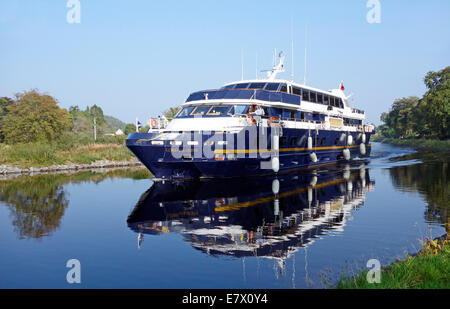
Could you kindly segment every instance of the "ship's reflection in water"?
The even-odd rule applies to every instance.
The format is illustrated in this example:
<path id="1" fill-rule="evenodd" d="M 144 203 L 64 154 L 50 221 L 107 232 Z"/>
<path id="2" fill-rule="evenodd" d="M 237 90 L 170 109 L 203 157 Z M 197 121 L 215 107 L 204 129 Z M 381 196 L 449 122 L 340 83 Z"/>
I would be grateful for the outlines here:
<path id="1" fill-rule="evenodd" d="M 229 256 L 237 258 L 260 257 L 276 259 L 282 273 L 286 259 L 290 258 L 294 252 L 324 235 L 333 235 L 342 232 L 351 213 L 363 205 L 366 193 L 375 187 L 369 176 L 369 170 L 363 166 L 353 170 L 348 167 L 343 169 L 320 171 L 314 171 L 309 174 L 284 176 L 275 178 L 260 178 L 189 182 L 158 182 L 145 192 L 128 218 L 128 227 L 138 234 L 138 247 L 144 246 L 144 234 L 157 235 L 172 232 L 182 234 L 186 242 L 190 242 L 192 247 L 212 256 Z"/>

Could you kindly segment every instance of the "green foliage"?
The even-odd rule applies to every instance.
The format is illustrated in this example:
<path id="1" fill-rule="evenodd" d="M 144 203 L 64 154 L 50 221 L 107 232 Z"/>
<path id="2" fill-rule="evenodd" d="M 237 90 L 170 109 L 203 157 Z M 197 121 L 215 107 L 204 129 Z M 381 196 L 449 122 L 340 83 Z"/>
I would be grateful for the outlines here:
<path id="1" fill-rule="evenodd" d="M 136 125 L 131 123 L 128 124 L 127 123 L 124 129 L 124 133 L 128 135 L 128 134 L 133 133 L 137 132 L 136 131 Z"/>
<path id="2" fill-rule="evenodd" d="M 0 142 L 3 142 L 4 140 L 4 135 L 2 132 L 2 128 L 4 123 L 4 119 L 9 112 L 9 108 L 14 104 L 14 101 L 12 99 L 5 97 L 1 97 L 0 100 Z"/>
<path id="3" fill-rule="evenodd" d="M 395 263 L 382 270 L 380 283 L 368 283 L 366 278 L 368 273 L 364 270 L 360 275 L 354 277 L 344 276 L 339 280 L 335 287 L 339 289 L 437 289 L 450 289 L 450 246 L 448 240 L 440 249 L 436 254 L 436 249 L 426 247 L 415 257 L 410 256 L 406 259 Z"/>
<path id="4" fill-rule="evenodd" d="M 419 137 L 440 139 L 442 140 L 450 138 L 450 66 L 438 72 L 429 72 L 425 77 L 424 82 L 428 90 L 424 95 L 422 99 L 415 97 L 402 98 L 394 102 L 390 111 L 381 115 L 381 120 L 385 123 L 380 128 L 379 132 L 386 137 L 393 137 L 397 138 L 401 136 L 408 138 L 414 138 Z"/>
<path id="5" fill-rule="evenodd" d="M 163 114 L 166 118 L 170 120 L 174 118 L 174 117 L 178 112 L 180 108 L 178 107 L 172 107 L 168 109 L 163 112 Z"/>
<path id="6" fill-rule="evenodd" d="M 4 135 L 5 142 L 10 144 L 40 142 L 52 142 L 70 128 L 71 119 L 71 115 L 64 109 L 59 108 L 55 99 L 49 95 L 41 94 L 36 90 L 32 90 L 16 94 L 16 99 L 14 104 L 8 106 L 9 111 L 3 121 L 2 131 Z"/>

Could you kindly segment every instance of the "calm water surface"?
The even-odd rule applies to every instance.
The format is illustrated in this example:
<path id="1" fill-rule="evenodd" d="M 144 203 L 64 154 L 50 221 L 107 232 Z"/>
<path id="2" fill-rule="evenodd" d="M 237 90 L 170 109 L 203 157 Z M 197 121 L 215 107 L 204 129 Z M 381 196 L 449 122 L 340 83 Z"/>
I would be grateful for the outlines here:
<path id="1" fill-rule="evenodd" d="M 371 160 L 319 169 L 308 174 L 296 174 L 273 178 L 259 178 L 244 180 L 171 183 L 153 183 L 145 170 L 118 170 L 106 172 L 84 172 L 79 174 L 26 176 L 0 180 L 0 288 L 324 288 L 343 272 L 354 272 L 364 267 L 368 260 L 375 258 L 385 265 L 418 250 L 426 236 L 435 237 L 444 234 L 450 206 L 449 165 L 449 152 L 415 152 L 409 149 L 375 143 Z M 81 284 L 68 284 L 66 262 L 70 259 L 78 259 L 81 264 Z"/>

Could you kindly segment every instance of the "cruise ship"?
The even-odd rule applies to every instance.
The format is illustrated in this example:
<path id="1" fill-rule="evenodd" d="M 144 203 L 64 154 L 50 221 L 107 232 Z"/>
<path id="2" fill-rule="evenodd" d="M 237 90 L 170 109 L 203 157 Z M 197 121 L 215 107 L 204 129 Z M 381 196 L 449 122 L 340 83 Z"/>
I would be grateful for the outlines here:
<path id="1" fill-rule="evenodd" d="M 153 174 L 156 178 L 162 180 L 177 179 L 237 177 L 274 174 L 279 174 L 293 170 L 315 168 L 322 165 L 368 157 L 371 150 L 370 138 L 374 131 L 374 125 L 364 124 L 365 112 L 350 106 L 342 81 L 339 88 L 327 91 L 277 78 L 278 73 L 284 72 L 284 55 L 280 52 L 279 63 L 268 70 L 266 79 L 246 80 L 229 83 L 218 89 L 198 91 L 190 94 L 173 119 L 167 122 L 160 119 L 151 119 L 151 129 L 146 133 L 132 133 L 127 138 L 127 146 L 135 155 Z"/>

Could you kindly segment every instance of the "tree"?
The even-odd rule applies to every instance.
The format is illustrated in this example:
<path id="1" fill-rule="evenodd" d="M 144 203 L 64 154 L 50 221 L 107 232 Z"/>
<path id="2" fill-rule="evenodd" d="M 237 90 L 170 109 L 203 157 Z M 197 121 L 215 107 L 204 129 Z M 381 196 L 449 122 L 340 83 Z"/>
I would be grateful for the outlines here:
<path id="1" fill-rule="evenodd" d="M 12 106 L 14 103 L 15 102 L 11 99 L 7 97 L 1 97 L 0 100 L 0 142 L 3 142 L 4 140 L 4 135 L 2 132 L 2 128 L 4 123 L 4 119 L 9 112 L 10 106 Z"/>
<path id="2" fill-rule="evenodd" d="M 124 129 L 124 133 L 126 134 L 135 133 L 136 131 L 136 125 L 131 123 L 128 124 L 127 123 Z"/>
<path id="3" fill-rule="evenodd" d="M 36 90 L 31 90 L 16 94 L 16 98 L 15 103 L 10 106 L 8 115 L 4 118 L 4 124 L 2 130 L 5 138 L 5 142 L 12 144 L 17 143 L 42 142 L 52 142 L 64 133 L 63 132 L 69 129 L 71 125 L 71 115 L 64 109 L 58 107 L 57 100 L 49 95 L 40 93 Z"/>
<path id="4" fill-rule="evenodd" d="M 170 120 L 173 119 L 178 112 L 180 108 L 178 107 L 172 107 L 168 109 L 163 112 L 163 114 L 166 118 Z"/>
<path id="5" fill-rule="evenodd" d="M 428 90 L 420 102 L 419 110 L 423 115 L 424 120 L 427 126 L 426 125 L 424 134 L 441 139 L 446 139 L 450 138 L 450 127 L 449 123 L 450 119 L 450 65 L 444 69 L 438 72 L 429 72 L 424 79 L 424 82 Z"/>

